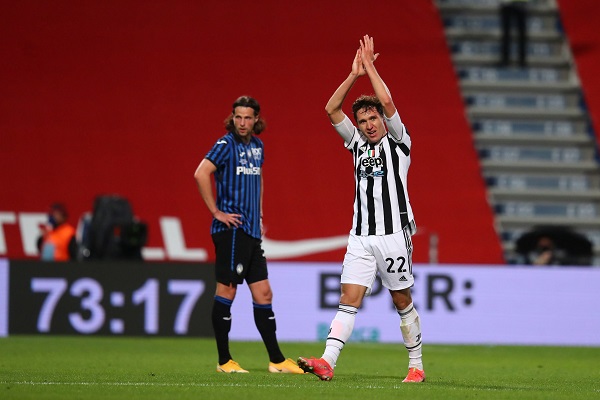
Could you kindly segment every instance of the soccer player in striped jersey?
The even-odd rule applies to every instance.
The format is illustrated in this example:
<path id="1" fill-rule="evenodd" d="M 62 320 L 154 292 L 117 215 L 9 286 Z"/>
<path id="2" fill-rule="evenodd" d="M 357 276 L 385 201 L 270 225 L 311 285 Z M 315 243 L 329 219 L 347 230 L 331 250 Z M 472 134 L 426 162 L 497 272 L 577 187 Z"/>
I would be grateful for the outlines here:
<path id="1" fill-rule="evenodd" d="M 403 382 L 421 382 L 425 380 L 421 351 L 421 333 L 419 316 L 413 304 L 410 289 L 415 281 L 412 272 L 412 237 L 416 229 L 407 191 L 407 175 L 410 162 L 411 140 L 394 104 L 390 92 L 374 66 L 376 58 L 373 39 L 365 34 L 355 56 L 350 74 L 333 94 L 326 106 L 326 110 L 334 127 L 353 156 L 356 188 L 355 193 L 353 225 L 350 234 L 341 277 L 341 294 L 339 308 L 331 324 L 324 353 L 320 359 L 299 357 L 298 365 L 307 372 L 315 374 L 322 380 L 331 380 L 338 357 L 353 329 L 356 315 L 364 297 L 369 295 L 377 273 L 379 273 L 383 286 L 388 289 L 400 317 L 400 329 L 409 357 L 409 371 Z M 342 110 L 342 104 L 355 82 L 364 75 L 368 76 L 376 96 L 360 96 L 352 106 L 356 127 Z"/>
<path id="2" fill-rule="evenodd" d="M 255 323 L 265 344 L 270 360 L 268 371 L 275 373 L 304 373 L 293 360 L 285 358 L 280 350 L 276 336 L 276 323 L 272 305 L 272 292 L 268 278 L 267 264 L 262 247 L 262 204 L 263 186 L 262 169 L 264 157 L 263 142 L 256 136 L 264 130 L 265 122 L 261 116 L 259 103 L 253 97 L 241 96 L 234 102 L 231 113 L 224 122 L 228 133 L 217 141 L 199 165 L 194 175 L 202 198 L 213 217 L 211 232 L 216 254 L 215 266 L 217 286 L 212 312 L 212 319 L 219 359 L 216 371 L 227 373 L 248 373 L 232 357 L 229 350 L 229 333 L 231 326 L 231 306 L 234 300 L 238 285 L 246 281 L 252 294 Z M 211 176 L 215 178 L 217 195 L 216 200 L 213 194 Z"/>

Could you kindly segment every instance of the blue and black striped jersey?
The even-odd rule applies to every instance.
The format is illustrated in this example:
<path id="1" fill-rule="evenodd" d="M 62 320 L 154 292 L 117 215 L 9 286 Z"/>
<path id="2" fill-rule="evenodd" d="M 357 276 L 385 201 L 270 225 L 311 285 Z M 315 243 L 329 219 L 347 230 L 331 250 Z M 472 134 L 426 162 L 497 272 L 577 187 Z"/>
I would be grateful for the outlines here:
<path id="1" fill-rule="evenodd" d="M 250 141 L 247 145 L 234 134 L 230 132 L 218 140 L 213 147 L 207 154 L 205 158 L 212 162 L 217 168 L 214 174 L 216 183 L 217 195 L 216 201 L 218 209 L 226 213 L 240 214 L 242 223 L 240 227 L 249 235 L 256 238 L 261 239 L 260 207 L 261 187 L 261 176 L 264 157 L 264 147 L 262 141 L 253 135 Z M 227 226 L 213 217 L 211 228 L 211 234 L 227 230 Z"/>

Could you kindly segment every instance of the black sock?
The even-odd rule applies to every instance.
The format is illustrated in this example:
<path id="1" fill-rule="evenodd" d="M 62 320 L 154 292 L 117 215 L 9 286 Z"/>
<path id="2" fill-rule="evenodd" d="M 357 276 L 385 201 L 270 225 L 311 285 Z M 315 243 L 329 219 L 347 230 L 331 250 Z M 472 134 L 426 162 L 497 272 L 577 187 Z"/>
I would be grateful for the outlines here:
<path id="1" fill-rule="evenodd" d="M 271 362 L 276 363 L 280 363 L 286 359 L 281 352 L 276 337 L 276 325 L 274 313 L 271 304 L 264 305 L 253 303 L 254 311 L 254 317 L 255 323 L 266 347 Z"/>
<path id="2" fill-rule="evenodd" d="M 219 361 L 218 361 L 220 365 L 227 363 L 232 358 L 229 349 L 229 340 L 228 336 L 231 328 L 231 307 L 232 301 L 228 299 L 219 296 L 215 296 L 212 312 L 212 322 L 217 346 Z"/>

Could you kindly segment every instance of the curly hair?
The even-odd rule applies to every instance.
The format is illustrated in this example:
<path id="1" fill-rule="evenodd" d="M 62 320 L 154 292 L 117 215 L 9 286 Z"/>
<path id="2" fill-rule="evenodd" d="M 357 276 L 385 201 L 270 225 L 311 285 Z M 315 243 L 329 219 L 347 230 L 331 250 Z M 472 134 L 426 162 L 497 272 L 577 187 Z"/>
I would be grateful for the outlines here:
<path id="1" fill-rule="evenodd" d="M 352 105 L 352 109 L 355 121 L 357 121 L 357 112 L 363 109 L 367 110 L 374 109 L 382 116 L 384 116 L 383 107 L 380 101 L 376 96 L 372 95 L 362 95 L 356 99 Z"/>
<path id="2" fill-rule="evenodd" d="M 253 109 L 255 114 L 258 118 L 257 122 L 254 125 L 253 130 L 254 134 L 258 135 L 265 130 L 266 126 L 266 122 L 260 114 L 260 106 L 256 99 L 249 96 L 242 96 L 237 98 L 233 104 L 231 114 L 224 120 L 225 128 L 230 132 L 235 132 L 235 126 L 233 121 L 233 117 L 235 112 L 236 107 L 248 107 Z"/>

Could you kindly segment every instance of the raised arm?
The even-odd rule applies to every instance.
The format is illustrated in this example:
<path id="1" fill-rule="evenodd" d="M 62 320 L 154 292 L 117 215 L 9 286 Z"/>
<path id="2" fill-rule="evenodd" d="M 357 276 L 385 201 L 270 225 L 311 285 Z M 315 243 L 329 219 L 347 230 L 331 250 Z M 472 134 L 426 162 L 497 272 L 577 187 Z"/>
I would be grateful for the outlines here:
<path id="1" fill-rule="evenodd" d="M 360 52 L 364 69 L 370 80 L 375 93 L 375 94 L 382 104 L 385 116 L 391 118 L 396 112 L 396 108 L 394 104 L 389 90 L 375 68 L 374 62 L 378 55 L 374 53 L 374 45 L 373 38 L 365 35 L 360 42 Z"/>
<path id="2" fill-rule="evenodd" d="M 366 73 L 362 65 L 360 50 L 358 48 L 353 61 L 351 71 L 349 75 L 336 90 L 326 105 L 325 109 L 330 119 L 333 124 L 338 124 L 344 120 L 345 116 L 342 110 L 342 104 L 354 84 L 358 78 Z"/>

